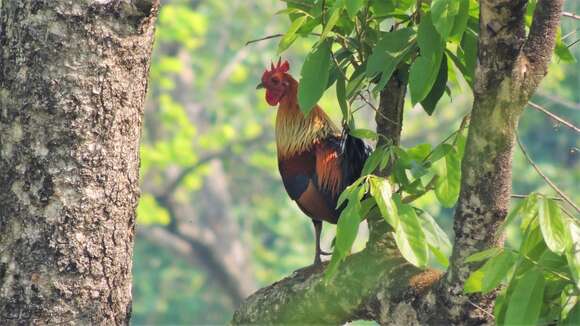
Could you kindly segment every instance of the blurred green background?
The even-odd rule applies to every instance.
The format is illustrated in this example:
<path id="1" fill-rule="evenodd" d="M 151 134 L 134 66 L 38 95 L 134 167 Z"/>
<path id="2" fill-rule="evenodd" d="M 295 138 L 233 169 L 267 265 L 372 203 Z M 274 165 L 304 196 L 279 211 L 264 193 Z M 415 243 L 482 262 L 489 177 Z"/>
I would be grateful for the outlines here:
<path id="1" fill-rule="evenodd" d="M 184 324 L 191 325 L 226 324 L 243 298 L 259 288 L 311 263 L 314 237 L 311 223 L 287 197 L 278 175 L 274 139 L 275 109 L 268 107 L 263 98 L 263 91 L 256 91 L 255 86 L 270 60 L 276 60 L 277 38 L 245 45 L 250 40 L 285 32 L 289 25 L 288 18 L 274 13 L 286 7 L 283 2 L 267 0 L 164 0 L 161 8 L 153 57 L 141 152 L 142 197 L 138 210 L 138 226 L 133 269 L 133 324 Z M 533 109 L 527 109 L 520 123 L 519 133 L 530 154 L 543 171 L 579 203 L 580 175 L 577 135 Z M 460 120 L 470 108 L 472 99 L 466 85 L 452 89 L 452 98 L 446 97 L 431 118 L 422 109 L 406 107 L 402 145 L 409 146 L 425 142 L 436 144 L 459 126 Z M 534 101 L 578 125 L 580 121 L 580 63 L 565 64 L 554 62 Z M 538 191 L 548 194 L 552 193 L 516 148 L 513 177 L 514 193 L 521 194 Z M 420 199 L 416 204 L 430 212 L 451 235 L 452 209 L 442 209 L 431 194 Z M 297 76 L 304 57 L 315 40 L 298 41 L 284 56 L 291 64 L 291 72 Z M 570 44 L 580 38 L 580 23 L 564 17 L 562 31 L 565 44 Z M 331 88 L 320 103 L 338 122 L 341 114 Z M 356 114 L 357 124 L 374 129 L 373 111 L 364 105 Z M 325 226 L 323 247 L 328 248 L 333 237 L 333 227 Z M 567 2 L 567 11 L 580 13 L 580 3 Z M 516 228 L 508 229 L 508 241 L 517 242 Z M 364 247 L 366 232 L 363 227 L 356 248 Z M 571 48 L 580 59 L 580 44 Z"/>

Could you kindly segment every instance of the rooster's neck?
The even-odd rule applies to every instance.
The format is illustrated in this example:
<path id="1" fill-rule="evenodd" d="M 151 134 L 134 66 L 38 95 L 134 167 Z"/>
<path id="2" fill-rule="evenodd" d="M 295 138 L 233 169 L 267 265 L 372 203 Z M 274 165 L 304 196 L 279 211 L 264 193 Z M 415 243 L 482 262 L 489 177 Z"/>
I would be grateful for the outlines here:
<path id="1" fill-rule="evenodd" d="M 277 112 L 276 123 L 276 138 L 278 157 L 283 158 L 297 154 L 309 150 L 322 139 L 332 135 L 339 135 L 338 129 L 322 109 L 317 105 L 306 117 L 301 111 L 299 107 L 295 96 L 287 96 L 281 101 Z"/>

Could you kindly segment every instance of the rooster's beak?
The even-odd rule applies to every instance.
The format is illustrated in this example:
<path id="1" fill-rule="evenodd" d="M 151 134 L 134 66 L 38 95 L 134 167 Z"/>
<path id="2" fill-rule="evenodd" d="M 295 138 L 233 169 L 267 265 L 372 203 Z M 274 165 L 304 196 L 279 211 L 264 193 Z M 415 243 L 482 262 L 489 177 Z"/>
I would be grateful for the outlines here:
<path id="1" fill-rule="evenodd" d="M 265 87 L 261 81 L 256 87 L 256 89 L 261 89 L 265 88 Z"/>

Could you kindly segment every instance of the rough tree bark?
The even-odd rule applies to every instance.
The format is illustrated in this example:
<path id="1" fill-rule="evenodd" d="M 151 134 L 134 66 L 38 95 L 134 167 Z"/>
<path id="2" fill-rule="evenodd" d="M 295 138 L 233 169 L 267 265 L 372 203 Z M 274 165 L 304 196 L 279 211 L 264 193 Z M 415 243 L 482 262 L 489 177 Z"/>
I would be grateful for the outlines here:
<path id="1" fill-rule="evenodd" d="M 386 257 L 383 253 L 390 253 L 388 236 L 373 234 L 373 228 L 366 250 L 348 257 L 337 273 L 337 278 L 327 285 L 322 278 L 323 268 L 319 266 L 308 267 L 283 280 L 258 291 L 247 299 L 234 316 L 232 324 L 290 322 L 335 324 L 357 319 L 370 319 L 382 324 L 405 325 L 431 324 L 446 325 L 473 325 L 493 323 L 491 312 L 494 296 L 468 295 L 463 294 L 463 285 L 469 274 L 479 266 L 466 264 L 463 259 L 477 251 L 502 244 L 502 235 L 496 232 L 498 226 L 504 219 L 508 210 L 511 191 L 511 170 L 512 152 L 519 118 L 525 105 L 545 75 L 553 51 L 562 8 L 563 0 L 538 0 L 530 33 L 526 38 L 523 18 L 527 4 L 527 0 L 480 0 L 480 34 L 473 107 L 462 170 L 461 192 L 454 219 L 455 242 L 449 268 L 445 275 L 433 270 L 421 271 L 405 264 L 398 257 Z M 397 83 L 392 79 L 381 97 L 381 111 L 389 120 L 377 117 L 378 132 L 395 141 L 392 131 L 400 132 L 401 125 L 392 124 L 388 120 L 399 121 L 400 113 L 391 106 L 397 105 Z M 387 246 L 375 246 L 382 240 Z"/>
<path id="2" fill-rule="evenodd" d="M 105 1 L 22 0 L 0 2 L 0 324 L 128 324 L 131 313 L 131 269 L 136 207 L 139 195 L 139 138 L 158 0 Z"/>

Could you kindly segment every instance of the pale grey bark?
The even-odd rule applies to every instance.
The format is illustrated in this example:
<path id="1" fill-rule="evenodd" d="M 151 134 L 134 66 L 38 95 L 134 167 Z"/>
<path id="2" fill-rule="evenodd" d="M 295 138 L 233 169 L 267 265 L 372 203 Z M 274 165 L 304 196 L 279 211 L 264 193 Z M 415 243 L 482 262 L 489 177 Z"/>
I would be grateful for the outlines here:
<path id="1" fill-rule="evenodd" d="M 139 195 L 139 140 L 155 20 L 158 4 L 157 0 L 109 1 L 20 0 L 0 2 L 0 324 L 128 324 L 131 313 L 131 271 L 136 207 Z"/>

